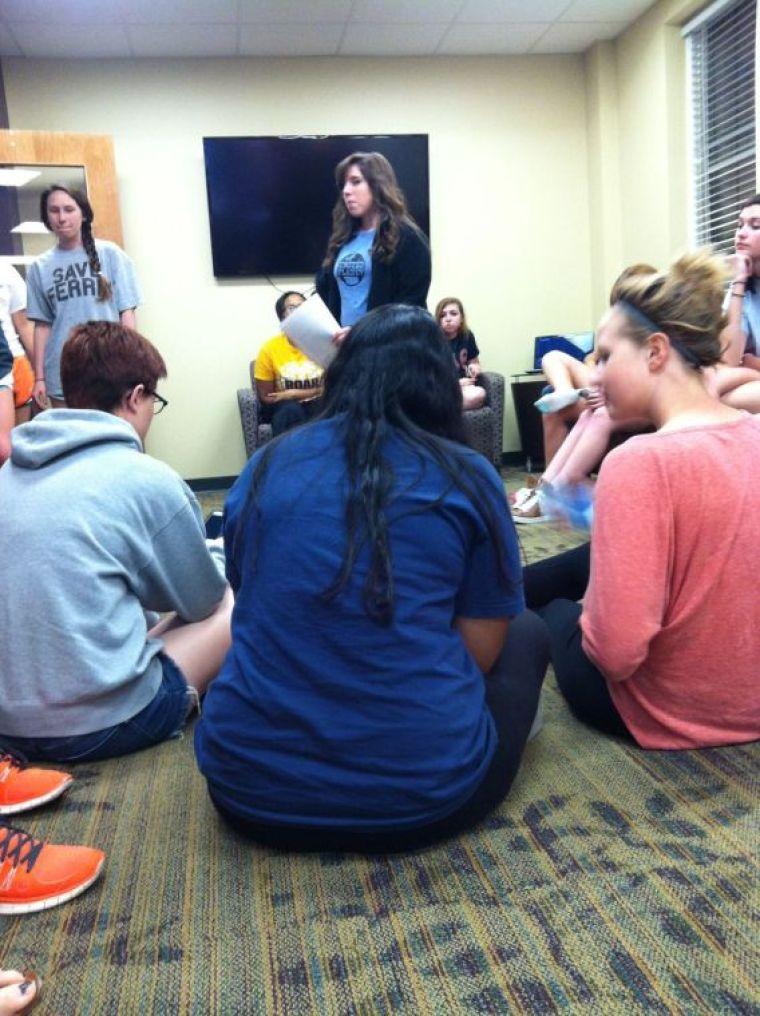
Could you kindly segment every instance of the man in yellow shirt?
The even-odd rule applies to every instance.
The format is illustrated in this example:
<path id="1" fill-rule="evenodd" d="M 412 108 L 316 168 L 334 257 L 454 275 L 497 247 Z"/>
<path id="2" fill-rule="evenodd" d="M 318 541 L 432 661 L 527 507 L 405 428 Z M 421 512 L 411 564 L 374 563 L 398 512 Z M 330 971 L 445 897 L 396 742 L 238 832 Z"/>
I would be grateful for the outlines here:
<path id="1" fill-rule="evenodd" d="M 272 429 L 275 436 L 293 427 L 308 421 L 320 411 L 324 371 L 291 343 L 284 333 L 279 333 L 264 344 L 257 355 L 254 372 L 257 393 L 263 412 L 263 421 L 272 423 Z M 304 301 L 303 295 L 295 291 L 287 291 L 280 296 L 274 306 L 279 322 L 283 320 Z"/>

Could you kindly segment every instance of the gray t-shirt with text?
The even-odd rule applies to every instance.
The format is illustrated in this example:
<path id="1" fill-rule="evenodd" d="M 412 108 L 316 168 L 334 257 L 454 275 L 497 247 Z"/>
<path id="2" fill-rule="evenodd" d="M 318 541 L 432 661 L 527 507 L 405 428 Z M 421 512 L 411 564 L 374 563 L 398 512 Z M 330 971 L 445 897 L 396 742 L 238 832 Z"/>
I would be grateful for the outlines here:
<path id="1" fill-rule="evenodd" d="M 108 241 L 96 240 L 95 244 L 101 264 L 101 270 L 112 286 L 112 296 L 107 301 L 97 301 L 97 278 L 93 275 L 84 247 L 64 251 L 55 246 L 35 260 L 27 272 L 27 313 L 30 320 L 51 324 L 51 333 L 46 346 L 44 370 L 48 394 L 57 398 L 62 398 L 60 371 L 61 350 L 72 329 L 77 325 L 91 320 L 118 321 L 121 311 L 135 308 L 140 302 L 140 293 L 132 261 L 117 245 Z"/>

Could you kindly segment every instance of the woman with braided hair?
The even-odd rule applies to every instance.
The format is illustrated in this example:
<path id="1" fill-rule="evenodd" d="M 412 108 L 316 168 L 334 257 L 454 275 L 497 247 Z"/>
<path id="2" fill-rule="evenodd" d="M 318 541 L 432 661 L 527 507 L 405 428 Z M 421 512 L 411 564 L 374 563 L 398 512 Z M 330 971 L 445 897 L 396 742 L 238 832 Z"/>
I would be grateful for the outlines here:
<path id="1" fill-rule="evenodd" d="M 40 219 L 56 236 L 57 245 L 36 259 L 30 267 L 27 276 L 28 298 L 27 316 L 34 321 L 34 400 L 44 409 L 49 401 L 54 407 L 63 405 L 60 371 L 61 350 L 73 327 L 91 320 L 119 322 L 126 327 L 135 328 L 134 310 L 141 300 L 132 261 L 115 243 L 94 239 L 92 231 L 93 209 L 84 193 L 56 183 L 42 193 L 40 201 Z"/>

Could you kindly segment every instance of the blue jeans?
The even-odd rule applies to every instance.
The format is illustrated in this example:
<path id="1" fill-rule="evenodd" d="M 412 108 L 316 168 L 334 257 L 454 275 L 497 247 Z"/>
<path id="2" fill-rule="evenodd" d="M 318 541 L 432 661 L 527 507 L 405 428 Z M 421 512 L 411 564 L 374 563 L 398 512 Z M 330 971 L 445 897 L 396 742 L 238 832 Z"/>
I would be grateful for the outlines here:
<path id="1" fill-rule="evenodd" d="M 112 727 L 89 733 L 64 737 L 29 738 L 0 735 L 0 742 L 3 747 L 20 751 L 30 761 L 65 763 L 96 761 L 133 753 L 179 735 L 189 714 L 197 703 L 197 695 L 175 663 L 165 653 L 159 653 L 163 671 L 163 679 L 153 700 L 132 718 Z"/>

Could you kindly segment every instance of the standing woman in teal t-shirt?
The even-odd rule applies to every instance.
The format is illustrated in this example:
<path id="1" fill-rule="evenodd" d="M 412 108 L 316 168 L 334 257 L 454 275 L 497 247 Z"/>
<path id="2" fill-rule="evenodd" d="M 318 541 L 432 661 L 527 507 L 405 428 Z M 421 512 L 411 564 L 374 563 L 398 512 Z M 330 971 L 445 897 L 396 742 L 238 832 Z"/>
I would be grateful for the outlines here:
<path id="1" fill-rule="evenodd" d="M 27 277 L 28 298 L 27 315 L 34 323 L 34 399 L 43 410 L 50 402 L 54 407 L 64 405 L 60 375 L 61 349 L 75 326 L 92 320 L 118 322 L 129 328 L 135 328 L 135 309 L 141 299 L 132 261 L 115 243 L 95 239 L 92 232 L 94 212 L 84 192 L 56 184 L 41 193 L 39 217 L 56 238 L 56 246 L 39 257 L 30 266 Z"/>
<path id="2" fill-rule="evenodd" d="M 431 279 L 431 261 L 428 240 L 411 217 L 391 163 L 379 152 L 356 152 L 341 161 L 335 171 L 338 196 L 333 212 L 333 226 L 322 266 L 316 277 L 316 289 L 341 326 L 338 339 L 344 338 L 347 330 L 369 310 L 385 304 L 396 303 L 425 307 Z"/>

